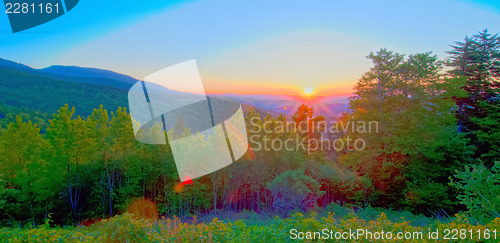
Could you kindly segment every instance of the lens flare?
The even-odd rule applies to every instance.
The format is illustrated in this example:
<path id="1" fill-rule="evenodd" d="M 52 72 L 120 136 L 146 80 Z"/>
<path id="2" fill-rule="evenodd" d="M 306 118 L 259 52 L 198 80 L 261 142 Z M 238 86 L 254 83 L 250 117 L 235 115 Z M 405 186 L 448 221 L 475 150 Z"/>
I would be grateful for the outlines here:
<path id="1" fill-rule="evenodd" d="M 146 198 L 140 198 L 135 200 L 130 204 L 128 208 L 128 212 L 142 218 L 156 220 L 158 216 L 157 204 Z"/>
<path id="2" fill-rule="evenodd" d="M 313 88 L 309 86 L 305 88 L 304 89 L 304 94 L 308 96 L 312 95 L 314 91 L 314 88 Z"/>

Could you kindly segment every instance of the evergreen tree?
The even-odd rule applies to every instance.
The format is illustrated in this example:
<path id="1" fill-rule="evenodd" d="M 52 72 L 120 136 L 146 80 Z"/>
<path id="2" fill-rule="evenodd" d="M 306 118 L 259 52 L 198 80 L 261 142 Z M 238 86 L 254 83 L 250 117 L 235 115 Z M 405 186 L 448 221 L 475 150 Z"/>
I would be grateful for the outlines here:
<path id="1" fill-rule="evenodd" d="M 496 145 L 490 143 L 486 140 L 477 138 L 477 133 L 484 134 L 486 128 L 484 126 L 488 121 L 482 121 L 482 119 L 491 119 L 492 117 L 486 118 L 498 103 L 496 101 L 500 95 L 500 36 L 497 34 L 493 35 L 484 30 L 470 37 L 466 37 L 463 42 L 456 42 L 452 47 L 447 65 L 452 68 L 448 73 L 454 77 L 462 77 L 468 79 L 463 88 L 467 93 L 467 97 L 456 97 L 455 99 L 459 108 L 457 114 L 459 121 L 459 132 L 465 132 L 472 140 L 473 143 L 478 149 L 475 157 L 480 158 L 482 154 L 489 154 L 490 149 L 494 150 Z M 491 166 L 494 161 L 487 156 L 482 158 L 487 160 L 487 164 Z"/>

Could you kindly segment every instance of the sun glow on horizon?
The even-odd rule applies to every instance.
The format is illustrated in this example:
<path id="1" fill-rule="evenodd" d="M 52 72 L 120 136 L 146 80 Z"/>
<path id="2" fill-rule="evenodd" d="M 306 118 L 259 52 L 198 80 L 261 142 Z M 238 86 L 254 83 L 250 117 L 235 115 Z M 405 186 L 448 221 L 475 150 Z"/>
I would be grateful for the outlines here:
<path id="1" fill-rule="evenodd" d="M 310 86 L 306 87 L 305 87 L 303 91 L 306 96 L 311 96 L 313 94 L 314 90 L 314 88 Z"/>

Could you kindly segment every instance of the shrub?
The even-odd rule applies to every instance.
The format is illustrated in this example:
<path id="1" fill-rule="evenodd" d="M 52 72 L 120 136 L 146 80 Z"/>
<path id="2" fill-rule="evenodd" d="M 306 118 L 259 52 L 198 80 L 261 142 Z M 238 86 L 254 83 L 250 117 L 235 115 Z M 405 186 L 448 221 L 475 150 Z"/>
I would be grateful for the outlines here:
<path id="1" fill-rule="evenodd" d="M 455 181 L 452 178 L 450 184 L 461 191 L 461 193 L 458 198 L 462 204 L 466 206 L 469 211 L 468 214 L 480 222 L 486 222 L 490 221 L 494 218 L 500 217 L 500 212 L 499 208 L 500 202 L 500 162 L 496 162 L 491 170 L 482 165 L 471 165 L 465 166 L 465 170 L 457 173 L 454 177 L 459 180 Z"/>
<path id="2" fill-rule="evenodd" d="M 267 183 L 267 187 L 273 195 L 273 206 L 284 218 L 293 209 L 305 210 L 308 207 L 316 207 L 317 199 L 322 196 L 325 192 L 320 190 L 321 184 L 310 176 L 305 175 L 303 169 L 297 169 L 299 170 L 287 171 L 282 173 L 274 178 L 271 182 Z"/>

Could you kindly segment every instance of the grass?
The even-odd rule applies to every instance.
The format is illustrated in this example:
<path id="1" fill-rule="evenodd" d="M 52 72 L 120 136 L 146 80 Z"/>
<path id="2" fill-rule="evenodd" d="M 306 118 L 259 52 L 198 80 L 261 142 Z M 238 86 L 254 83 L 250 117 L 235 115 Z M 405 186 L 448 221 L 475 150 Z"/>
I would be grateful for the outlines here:
<path id="1" fill-rule="evenodd" d="M 355 212 L 349 209 L 342 211 L 342 207 L 336 207 L 336 212 L 321 212 L 322 216 L 313 211 L 305 215 L 297 213 L 285 219 L 276 217 L 270 218 L 251 212 L 247 212 L 236 216 L 239 220 L 234 220 L 235 215 L 226 214 L 227 218 L 223 220 L 216 218 L 209 220 L 198 220 L 195 215 L 189 223 L 176 217 L 172 218 L 153 220 L 141 218 L 128 213 L 98 222 L 88 227 L 81 226 L 75 227 L 53 228 L 47 223 L 36 228 L 0 228 L 0 241 L 13 242 L 289 242 L 294 240 L 290 237 L 307 237 L 307 235 L 298 235 L 298 232 L 309 232 L 309 236 L 313 236 L 314 232 L 321 232 L 324 228 L 336 232 L 345 232 L 361 229 L 373 232 L 390 232 L 395 236 L 399 232 L 422 232 L 423 239 L 389 240 L 379 240 L 383 242 L 436 242 L 428 238 L 428 232 L 439 230 L 439 236 L 442 241 L 447 230 L 458 229 L 456 241 L 465 242 L 498 242 L 500 238 L 500 217 L 485 225 L 472 225 L 465 216 L 456 215 L 448 220 L 440 220 L 391 211 L 384 212 L 374 209 L 366 209 Z M 369 241 L 360 236 L 359 241 Z M 453 237 L 454 233 L 450 231 L 449 237 Z M 479 240 L 478 230 L 482 233 Z M 290 234 L 291 230 L 296 230 L 294 234 Z M 484 239 L 486 235 L 490 236 L 488 240 Z"/>

